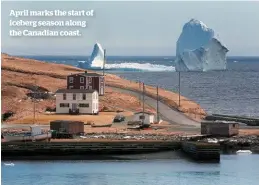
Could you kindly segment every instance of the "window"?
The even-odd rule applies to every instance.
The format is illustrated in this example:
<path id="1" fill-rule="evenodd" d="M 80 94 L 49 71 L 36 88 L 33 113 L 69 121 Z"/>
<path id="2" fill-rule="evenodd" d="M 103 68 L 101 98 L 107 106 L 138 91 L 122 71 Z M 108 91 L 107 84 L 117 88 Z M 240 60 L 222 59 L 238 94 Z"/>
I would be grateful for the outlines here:
<path id="1" fill-rule="evenodd" d="M 73 100 L 76 100 L 76 94 L 73 94 Z"/>
<path id="2" fill-rule="evenodd" d="M 79 107 L 89 107 L 89 104 L 87 103 L 81 103 L 80 102 Z"/>
<path id="3" fill-rule="evenodd" d="M 93 82 L 92 81 L 92 78 L 90 76 L 89 78 L 89 83 Z"/>
<path id="4" fill-rule="evenodd" d="M 69 107 L 69 103 L 60 103 L 60 107 Z"/>
<path id="5" fill-rule="evenodd" d="M 73 89 L 73 86 L 69 86 L 69 89 Z"/>
<path id="6" fill-rule="evenodd" d="M 89 86 L 89 89 L 92 90 L 92 86 Z"/>
<path id="7" fill-rule="evenodd" d="M 86 94 L 82 94 L 82 99 L 85 100 L 86 100 Z"/>
<path id="8" fill-rule="evenodd" d="M 140 114 L 139 119 L 145 119 L 145 116 L 141 115 Z"/>
<path id="9" fill-rule="evenodd" d="M 66 100 L 66 94 L 64 92 L 63 96 L 63 100 Z"/>
<path id="10" fill-rule="evenodd" d="M 80 86 L 80 89 L 84 89 L 84 86 Z"/>
<path id="11" fill-rule="evenodd" d="M 73 83 L 73 77 L 69 77 L 69 83 Z"/>
<path id="12" fill-rule="evenodd" d="M 84 77 L 80 77 L 80 83 L 84 83 Z"/>

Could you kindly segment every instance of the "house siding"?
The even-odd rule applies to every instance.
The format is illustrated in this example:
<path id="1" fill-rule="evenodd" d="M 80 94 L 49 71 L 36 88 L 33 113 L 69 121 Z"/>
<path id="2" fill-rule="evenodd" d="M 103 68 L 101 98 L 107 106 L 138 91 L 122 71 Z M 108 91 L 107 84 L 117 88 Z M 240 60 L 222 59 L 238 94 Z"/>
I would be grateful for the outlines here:
<path id="1" fill-rule="evenodd" d="M 63 93 L 57 93 L 56 96 L 56 113 L 61 114 L 65 114 L 69 113 L 69 109 L 72 109 L 72 104 L 76 104 L 80 114 L 94 114 L 98 113 L 99 109 L 99 97 L 97 92 L 96 91 L 92 93 L 65 93 L 66 95 L 66 100 L 63 100 Z M 69 107 L 60 107 L 60 103 L 68 103 L 69 105 Z M 79 104 L 89 104 L 89 107 L 79 107 Z M 73 94 L 76 94 L 76 100 L 73 100 Z M 83 100 L 83 94 L 86 94 L 86 100 Z M 94 104 L 96 104 L 98 105 L 94 107 Z"/>
<path id="2" fill-rule="evenodd" d="M 148 114 L 144 113 L 145 119 L 144 120 L 144 124 L 149 124 L 154 123 L 154 115 L 152 114 Z M 133 119 L 135 120 L 133 121 L 142 121 L 142 119 L 140 119 L 140 115 L 141 116 L 144 114 L 142 113 L 137 113 L 139 114 L 135 114 Z"/>
<path id="3" fill-rule="evenodd" d="M 201 123 L 201 134 L 209 134 L 217 136 L 225 136 L 230 137 L 228 136 L 238 135 L 239 131 L 239 124 L 237 123 L 228 123 L 212 122 L 208 121 L 208 122 L 205 121 Z"/>
<path id="4" fill-rule="evenodd" d="M 104 77 L 102 76 L 90 76 L 78 74 L 74 74 L 67 76 L 67 89 L 80 89 L 81 86 L 84 86 L 84 89 L 93 89 L 97 91 L 98 91 L 99 95 L 104 95 Z M 80 83 L 80 78 L 82 77 L 84 78 L 84 82 L 82 83 Z M 71 82 L 69 81 L 70 77 L 73 77 L 73 82 Z M 103 87 L 103 90 L 101 91 L 100 87 Z M 89 87 L 91 86 L 92 88 Z"/>

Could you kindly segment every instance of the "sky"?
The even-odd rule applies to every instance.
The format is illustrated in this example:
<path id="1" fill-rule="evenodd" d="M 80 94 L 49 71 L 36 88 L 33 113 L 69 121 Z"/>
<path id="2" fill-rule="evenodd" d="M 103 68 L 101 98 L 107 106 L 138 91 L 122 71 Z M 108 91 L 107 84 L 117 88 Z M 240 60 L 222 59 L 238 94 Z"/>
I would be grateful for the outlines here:
<path id="1" fill-rule="evenodd" d="M 184 24 L 193 18 L 200 20 L 217 33 L 222 42 L 229 50 L 228 56 L 259 56 L 259 2 L 226 2 L 222 1 L 214 2 L 206 2 L 202 1 L 198 2 L 180 2 L 175 1 L 171 2 L 45 2 L 17 2 L 2 2 L 1 19 L 1 35 L 2 39 L 1 43 L 2 51 L 10 54 L 19 55 L 90 55 L 95 43 L 99 42 L 103 47 L 107 49 L 107 55 L 114 56 L 148 56 L 157 55 L 170 56 L 174 56 L 176 49 L 176 42 L 181 33 Z M 9 20 L 14 18 L 9 17 L 10 9 L 19 10 L 27 9 L 32 10 L 53 10 L 57 9 L 68 10 L 95 10 L 95 16 L 90 18 L 76 18 L 77 20 L 84 19 L 88 22 L 88 27 L 82 30 L 82 37 L 55 37 L 57 38 L 45 37 L 38 38 L 32 37 L 9 37 Z M 33 18 L 18 18 L 18 19 L 28 20 Z M 51 20 L 56 20 L 52 16 Z"/>

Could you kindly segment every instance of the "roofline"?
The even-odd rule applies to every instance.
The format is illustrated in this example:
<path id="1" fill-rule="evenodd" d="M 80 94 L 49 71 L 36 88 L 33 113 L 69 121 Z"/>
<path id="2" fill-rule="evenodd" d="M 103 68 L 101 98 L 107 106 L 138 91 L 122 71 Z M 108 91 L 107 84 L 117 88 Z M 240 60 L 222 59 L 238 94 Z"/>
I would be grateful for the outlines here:
<path id="1" fill-rule="evenodd" d="M 88 74 L 94 74 L 94 73 L 85 73 L 87 74 L 81 73 L 74 73 L 76 74 L 71 74 L 66 77 L 77 75 L 86 77 L 87 75 Z M 105 75 L 95 73 L 97 75 L 93 75 L 90 77 L 102 77 Z M 91 75 L 89 75 L 89 76 L 90 76 Z"/>
<path id="2" fill-rule="evenodd" d="M 67 91 L 72 90 L 85 90 L 86 92 L 64 92 L 67 93 L 92 93 L 97 92 L 98 94 L 98 91 L 94 89 L 90 90 L 86 89 L 58 89 L 55 93 L 55 94 L 60 93 L 65 93 L 63 92 L 57 92 L 63 90 L 69 90 Z M 88 91 L 93 91 L 91 92 L 87 92 Z"/>

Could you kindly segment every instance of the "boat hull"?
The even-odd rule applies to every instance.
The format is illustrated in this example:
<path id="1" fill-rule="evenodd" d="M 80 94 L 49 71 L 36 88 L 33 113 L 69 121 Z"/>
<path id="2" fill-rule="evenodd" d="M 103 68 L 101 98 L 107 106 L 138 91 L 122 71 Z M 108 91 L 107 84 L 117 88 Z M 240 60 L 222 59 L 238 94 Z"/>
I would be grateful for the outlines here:
<path id="1" fill-rule="evenodd" d="M 42 140 L 49 139 L 53 136 L 52 135 L 51 133 L 46 133 L 48 134 L 43 134 L 32 136 L 14 136 L 8 135 L 4 136 L 5 143 L 6 142 L 17 141 L 37 141 Z"/>

